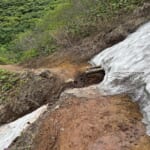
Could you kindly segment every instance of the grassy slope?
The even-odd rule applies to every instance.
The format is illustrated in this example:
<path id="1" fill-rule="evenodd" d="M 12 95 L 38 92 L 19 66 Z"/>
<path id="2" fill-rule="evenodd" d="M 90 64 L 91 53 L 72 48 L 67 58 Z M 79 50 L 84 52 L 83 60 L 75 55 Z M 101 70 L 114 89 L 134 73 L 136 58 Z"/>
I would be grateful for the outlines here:
<path id="1" fill-rule="evenodd" d="M 0 3 L 0 14 L 1 12 L 0 21 L 0 63 L 6 63 L 10 57 L 13 61 L 14 57 L 20 57 L 20 49 L 13 44 L 11 43 L 15 43 L 15 40 L 20 38 L 21 36 L 22 38 L 22 34 L 28 34 L 29 31 L 34 30 L 36 24 L 40 24 L 38 23 L 41 22 L 41 18 L 43 18 L 43 16 L 49 12 L 54 10 L 56 6 L 57 5 L 62 2 L 60 0 L 56 0 L 56 5 L 55 5 L 50 4 L 55 0 L 48 1 L 50 0 L 20 0 L 2 0 Z M 36 55 L 34 51 L 33 50 L 30 52 L 26 52 L 24 57 L 28 57 Z"/>
<path id="2" fill-rule="evenodd" d="M 129 11 L 142 4 L 146 0 L 125 0 L 127 1 L 119 0 L 110 0 L 103 2 L 104 1 L 88 0 L 50 0 L 52 1 L 46 0 L 11 0 L 13 1 L 5 0 L 0 1 L 0 11 L 2 15 L 0 17 L 1 24 L 0 25 L 0 63 L 16 62 L 20 61 L 24 61 L 36 56 L 41 55 L 49 54 L 53 52 L 63 45 L 65 40 L 68 42 L 75 40 L 78 40 L 90 35 L 93 32 L 97 32 L 97 27 L 99 22 L 108 21 L 119 13 L 121 12 L 125 13 Z"/>

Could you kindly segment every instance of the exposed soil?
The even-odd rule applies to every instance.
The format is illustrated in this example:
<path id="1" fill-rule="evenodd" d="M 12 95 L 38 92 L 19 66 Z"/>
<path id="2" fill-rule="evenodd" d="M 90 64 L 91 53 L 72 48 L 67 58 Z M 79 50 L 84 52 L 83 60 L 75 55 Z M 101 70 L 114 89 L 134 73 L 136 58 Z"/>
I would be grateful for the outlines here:
<path id="1" fill-rule="evenodd" d="M 86 88 L 67 90 L 62 94 L 56 107 L 52 110 L 48 112 L 44 115 L 34 124 L 25 132 L 10 146 L 9 150 L 18 150 L 22 149 L 35 150 L 150 150 L 150 139 L 145 133 L 145 127 L 141 121 L 142 117 L 139 110 L 138 105 L 132 102 L 129 97 L 125 96 L 102 97 L 97 90 L 95 86 Z"/>
<path id="2" fill-rule="evenodd" d="M 21 66 L 15 65 L 0 65 L 0 69 L 2 69 L 13 72 L 22 72 L 24 70 Z"/>
<path id="3" fill-rule="evenodd" d="M 56 67 L 52 66 L 54 67 L 49 67 L 45 68 L 43 65 L 43 67 L 39 67 L 38 69 L 31 68 L 27 68 L 20 65 L 14 65 L 16 64 L 8 65 L 0 65 L 0 69 L 6 70 L 12 72 L 20 73 L 25 72 L 29 72 L 27 71 L 32 72 L 38 74 L 43 71 L 48 70 L 53 73 L 57 75 L 62 79 L 65 80 L 72 79 L 78 74 L 76 73 L 83 72 L 87 69 L 86 68 L 90 67 L 90 64 L 86 63 L 84 63 L 80 64 L 80 66 L 77 64 L 73 64 L 69 62 L 65 61 L 61 63 L 60 62 L 59 66 Z"/>
<path id="4" fill-rule="evenodd" d="M 55 104 L 59 99 L 60 94 L 67 88 L 82 87 L 93 84 L 98 83 L 102 80 L 104 75 L 102 73 L 102 77 L 101 77 L 99 72 L 96 73 L 98 74 L 93 74 L 92 79 L 88 78 L 92 76 L 85 76 L 84 74 L 84 79 L 82 76 L 80 80 L 79 81 L 80 75 L 80 73 L 83 77 L 82 72 L 83 72 L 89 67 L 86 63 L 80 66 L 68 64 L 62 64 L 61 66 L 54 68 L 29 69 L 25 69 L 18 66 L 13 65 L 5 66 L 0 67 L 9 71 L 17 72 L 19 77 L 17 83 L 13 89 L 6 93 L 3 93 L 0 95 L 6 99 L 0 103 L 0 125 L 6 123 L 8 123 L 28 113 L 29 113 L 43 105 L 48 103 L 50 106 Z M 20 68 L 19 72 L 18 73 L 18 68 Z M 83 78 L 84 80 L 81 79 Z"/>
<path id="5" fill-rule="evenodd" d="M 99 94 L 95 88 L 86 88 L 84 89 L 80 89 L 70 90 L 61 96 L 63 100 L 61 107 L 49 114 L 42 122 L 39 129 L 38 133 L 35 138 L 34 143 L 34 147 L 31 149 L 38 150 L 150 150 L 150 138 L 145 135 L 145 130 L 144 126 L 141 122 L 142 117 L 136 104 L 131 102 L 129 98 L 125 96 L 103 97 Z"/>

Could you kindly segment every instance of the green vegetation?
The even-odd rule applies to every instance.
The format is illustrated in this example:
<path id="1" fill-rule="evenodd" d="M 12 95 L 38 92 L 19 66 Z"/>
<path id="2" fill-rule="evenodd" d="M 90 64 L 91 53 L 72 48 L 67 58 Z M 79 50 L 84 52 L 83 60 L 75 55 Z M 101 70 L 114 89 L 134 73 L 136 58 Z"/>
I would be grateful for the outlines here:
<path id="1" fill-rule="evenodd" d="M 10 92 L 14 87 L 15 89 L 15 85 L 18 83 L 19 79 L 18 75 L 15 73 L 11 73 L 7 71 L 3 70 L 0 69 L 0 104 L 4 99 L 5 101 L 5 95 L 6 97 L 8 92 Z"/>
<path id="2" fill-rule="evenodd" d="M 145 0 L 106 0 L 108 1 L 100 0 L 39 0 L 0 0 L 0 14 L 1 12 L 0 21 L 0 64 L 4 64 L 12 62 L 25 61 L 33 57 L 36 57 L 40 55 L 46 55 L 51 53 L 55 51 L 59 48 L 67 44 L 71 44 L 74 40 L 78 40 L 85 37 L 90 35 L 98 30 L 99 24 L 106 23 L 119 13 L 121 12 L 126 13 L 134 9 L 138 6 L 142 4 Z"/>
<path id="3" fill-rule="evenodd" d="M 19 34 L 25 33 L 29 30 L 33 30 L 35 26 L 36 23 L 40 21 L 40 17 L 41 19 L 45 13 L 50 9 L 50 4 L 49 6 L 50 1 L 48 0 L 20 0 L 1 0 L 0 3 L 0 15 L 1 13 L 0 20 L 0 56 L 4 58 L 8 57 L 8 59 L 1 59 L 0 58 L 0 62 L 5 63 L 7 63 L 9 58 L 9 60 L 15 61 L 16 53 L 17 51 L 18 55 L 19 57 L 20 55 L 20 51 L 18 50 L 13 51 L 11 48 L 11 42 L 15 40 Z"/>
<path id="4" fill-rule="evenodd" d="M 34 26 L 34 22 L 38 20 L 38 18 L 40 18 L 45 10 L 45 6 L 50 2 L 47 0 L 39 2 L 38 0 L 21 0 L 23 1 L 15 0 L 1 0 L 0 5 L 0 12 L 1 14 L 0 19 L 2 23 L 0 26 L 0 43 L 3 44 L 10 42 L 15 36 L 17 34 L 20 32 L 24 32 L 27 29 L 32 28 L 32 30 Z"/>

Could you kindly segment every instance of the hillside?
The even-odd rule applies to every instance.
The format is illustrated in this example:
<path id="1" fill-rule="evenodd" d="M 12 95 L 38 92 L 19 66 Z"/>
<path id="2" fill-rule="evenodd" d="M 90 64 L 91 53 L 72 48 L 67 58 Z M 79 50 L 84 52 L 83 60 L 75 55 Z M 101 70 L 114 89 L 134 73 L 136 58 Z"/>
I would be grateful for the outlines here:
<path id="1" fill-rule="evenodd" d="M 61 0 L 57 1 L 53 0 L 49 1 L 50 0 L 22 0 L 24 1 L 14 0 L 11 1 L 7 0 L 2 0 L 0 3 L 0 14 L 1 12 L 0 20 L 1 24 L 0 25 L 0 62 L 3 63 L 9 63 L 8 59 L 11 59 L 12 62 L 18 61 L 17 58 L 21 57 L 20 55 L 24 49 L 19 49 L 19 47 L 15 47 L 21 37 L 24 36 L 30 32 L 34 30 L 34 31 L 38 30 L 34 28 L 36 28 L 37 24 L 40 24 L 46 14 L 52 11 L 55 11 L 56 7 L 60 4 L 62 4 L 63 5 Z M 28 52 L 25 53 L 26 57 L 31 57 L 36 55 L 36 52 L 32 51 L 34 52 L 32 52 L 28 54 Z"/>
<path id="2" fill-rule="evenodd" d="M 0 150 L 19 150 L 23 149 L 28 150 L 150 150 L 149 123 L 150 114 L 149 99 L 150 90 L 149 85 L 149 67 L 148 67 L 150 55 L 149 51 L 150 25 L 146 22 L 150 22 L 150 0 L 58 0 L 2 0 L 0 3 L 0 10 L 1 14 L 0 19 Z M 146 73 L 146 79 L 138 72 L 143 72 L 143 69 Z M 139 102 L 135 103 L 136 99 Z"/>
<path id="3" fill-rule="evenodd" d="M 38 56 L 50 54 L 60 49 L 70 46 L 77 41 L 90 36 L 95 33 L 97 33 L 100 29 L 99 27 L 103 28 L 103 24 L 107 24 L 108 27 L 114 20 L 115 25 L 115 18 L 119 15 L 129 13 L 137 7 L 141 5 L 145 1 L 149 0 L 132 0 L 128 1 L 110 0 L 108 2 L 87 0 L 82 1 L 78 0 L 77 1 L 71 0 L 64 0 L 66 1 L 58 0 L 34 0 L 22 0 L 24 1 L 15 0 L 11 1 L 7 0 L 2 0 L 0 3 L 0 10 L 1 14 L 0 19 L 1 22 L 0 27 L 0 63 L 2 64 L 25 61 Z"/>

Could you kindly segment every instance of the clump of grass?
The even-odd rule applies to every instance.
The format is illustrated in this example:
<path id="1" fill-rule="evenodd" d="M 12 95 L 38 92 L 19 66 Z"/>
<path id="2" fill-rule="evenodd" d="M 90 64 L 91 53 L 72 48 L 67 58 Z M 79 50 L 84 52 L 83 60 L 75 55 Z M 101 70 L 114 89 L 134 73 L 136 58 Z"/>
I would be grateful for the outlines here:
<path id="1" fill-rule="evenodd" d="M 15 88 L 19 80 L 19 78 L 18 74 L 14 73 L 4 70 L 0 69 L 0 103 L 4 101 L 5 99 L 5 98 L 10 91 L 14 88 Z"/>
<path id="2" fill-rule="evenodd" d="M 0 57 L 0 63 L 1 65 L 5 65 L 9 62 L 8 59 L 4 57 Z"/>

